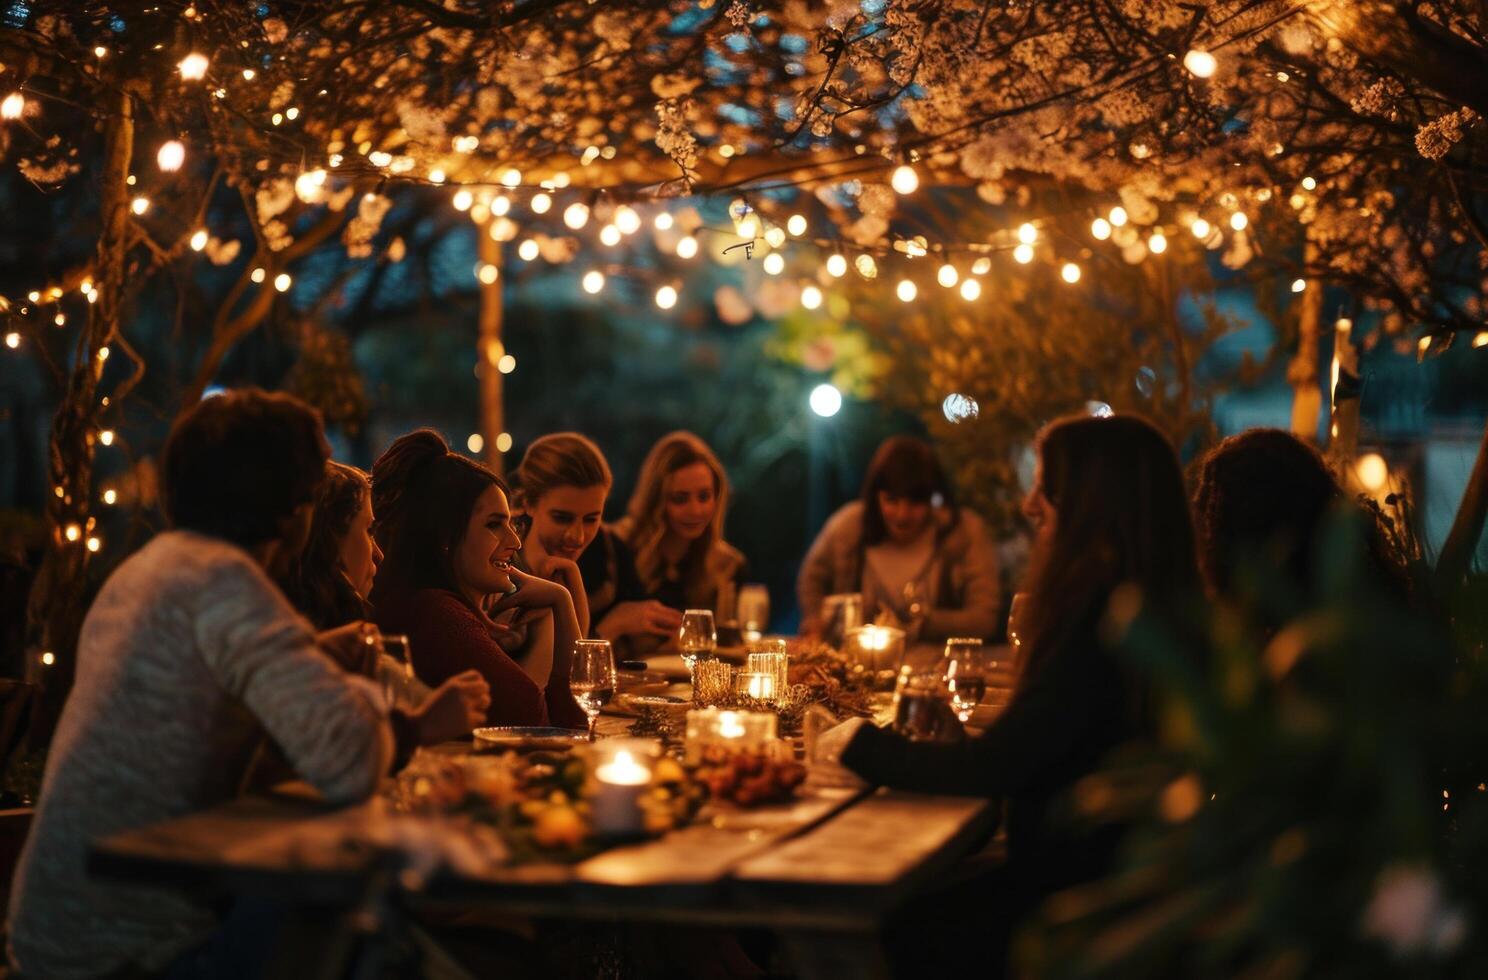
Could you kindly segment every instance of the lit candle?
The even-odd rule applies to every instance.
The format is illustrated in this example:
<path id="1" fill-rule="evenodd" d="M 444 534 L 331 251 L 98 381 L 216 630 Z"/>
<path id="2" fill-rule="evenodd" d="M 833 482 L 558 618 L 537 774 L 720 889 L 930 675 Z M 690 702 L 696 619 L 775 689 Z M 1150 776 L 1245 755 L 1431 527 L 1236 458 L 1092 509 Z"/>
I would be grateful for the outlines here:
<path id="1" fill-rule="evenodd" d="M 753 699 L 763 701 L 773 701 L 777 695 L 776 679 L 773 674 L 762 671 L 741 671 L 736 677 L 736 693 L 745 695 Z"/>
<path id="2" fill-rule="evenodd" d="M 704 749 L 713 746 L 724 746 L 730 750 L 760 750 L 777 737 L 777 715 L 773 712 L 736 711 L 707 708 L 690 710 L 687 714 L 686 737 L 686 753 L 689 763 L 695 764 L 701 759 Z"/>
<path id="3" fill-rule="evenodd" d="M 617 750 L 610 760 L 597 766 L 594 771 L 597 787 L 593 800 L 593 828 L 597 835 L 610 837 L 638 836 L 643 830 L 643 819 L 639 798 L 652 777 L 651 770 L 628 750 Z"/>

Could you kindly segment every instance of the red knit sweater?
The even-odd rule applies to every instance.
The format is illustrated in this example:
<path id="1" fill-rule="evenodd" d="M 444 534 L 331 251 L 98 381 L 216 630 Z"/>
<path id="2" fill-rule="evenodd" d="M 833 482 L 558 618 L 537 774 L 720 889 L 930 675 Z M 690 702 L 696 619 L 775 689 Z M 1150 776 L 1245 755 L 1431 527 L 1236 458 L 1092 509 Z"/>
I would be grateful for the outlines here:
<path id="1" fill-rule="evenodd" d="M 545 693 L 494 640 L 486 621 L 455 594 L 441 589 L 422 589 L 407 593 L 391 589 L 374 591 L 375 618 L 380 630 L 408 635 L 413 668 L 419 679 L 433 688 L 466 669 L 477 669 L 490 684 L 491 704 L 486 718 L 489 725 L 512 726 L 552 725 L 575 728 L 587 727 L 587 720 L 571 694 L 568 677 L 551 677 Z"/>

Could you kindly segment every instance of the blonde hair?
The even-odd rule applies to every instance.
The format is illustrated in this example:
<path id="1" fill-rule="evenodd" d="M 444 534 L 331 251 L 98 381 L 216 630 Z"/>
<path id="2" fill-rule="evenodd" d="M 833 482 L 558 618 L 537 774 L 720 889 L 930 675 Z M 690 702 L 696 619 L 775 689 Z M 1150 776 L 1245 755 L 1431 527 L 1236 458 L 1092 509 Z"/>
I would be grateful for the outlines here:
<path id="1" fill-rule="evenodd" d="M 623 535 L 634 552 L 637 573 L 648 591 L 656 591 L 664 581 L 666 561 L 660 549 L 667 532 L 664 508 L 665 485 L 668 477 L 682 469 L 698 463 L 704 463 L 713 474 L 716 498 L 716 509 L 707 529 L 690 547 L 684 563 L 684 573 L 689 581 L 696 581 L 707 573 L 709 559 L 723 547 L 723 528 L 729 495 L 727 476 L 717 457 L 703 440 L 691 432 L 675 431 L 661 438 L 648 453 L 628 505 Z"/>
<path id="2" fill-rule="evenodd" d="M 613 483 L 611 471 L 602 452 L 592 440 L 577 432 L 559 432 L 539 437 L 527 448 L 516 471 L 515 506 L 531 508 L 549 491 L 564 486 L 583 488 L 603 486 L 607 493 Z"/>

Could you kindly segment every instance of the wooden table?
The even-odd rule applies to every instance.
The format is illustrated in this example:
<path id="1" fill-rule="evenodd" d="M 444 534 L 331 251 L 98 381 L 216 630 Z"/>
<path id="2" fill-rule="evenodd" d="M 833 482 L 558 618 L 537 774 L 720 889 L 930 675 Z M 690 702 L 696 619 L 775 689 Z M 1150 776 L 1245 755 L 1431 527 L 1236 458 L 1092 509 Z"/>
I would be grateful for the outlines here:
<path id="1" fill-rule="evenodd" d="M 980 799 L 826 789 L 808 792 L 790 806 L 723 814 L 644 843 L 615 848 L 574 865 L 536 864 L 489 868 L 478 874 L 440 874 L 427 884 L 418 900 L 546 918 L 770 928 L 781 934 L 801 976 L 884 975 L 876 934 L 887 914 L 943 875 L 986 840 L 995 823 L 996 806 Z M 115 835 L 95 845 L 89 868 L 99 876 L 221 895 L 253 896 L 348 907 L 366 899 L 368 877 L 388 864 L 389 850 L 371 844 L 390 818 L 380 800 L 336 811 L 304 800 L 252 798 L 186 817 Z"/>

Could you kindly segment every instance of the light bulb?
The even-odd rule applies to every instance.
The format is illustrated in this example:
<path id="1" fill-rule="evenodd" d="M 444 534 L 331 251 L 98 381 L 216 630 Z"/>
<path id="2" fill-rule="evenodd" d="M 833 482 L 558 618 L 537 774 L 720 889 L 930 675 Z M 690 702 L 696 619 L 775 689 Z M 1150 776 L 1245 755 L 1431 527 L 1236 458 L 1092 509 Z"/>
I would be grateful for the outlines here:
<path id="1" fill-rule="evenodd" d="M 1079 266 L 1072 262 L 1066 262 L 1061 269 L 1061 275 L 1065 282 L 1072 284 L 1078 282 L 1081 277 L 1081 270 Z"/>
<path id="2" fill-rule="evenodd" d="M 982 276 L 987 274 L 991 271 L 992 265 L 991 259 L 987 257 L 980 257 L 973 262 L 969 273 L 975 276 Z"/>
<path id="3" fill-rule="evenodd" d="M 981 286 L 979 280 L 972 278 L 967 278 L 961 282 L 959 291 L 962 298 L 967 301 L 974 301 L 980 297 L 981 293 Z"/>
<path id="4" fill-rule="evenodd" d="M 605 284 L 605 275 L 597 270 L 591 270 L 584 275 L 581 282 L 582 287 L 586 293 L 597 294 L 602 290 Z"/>
<path id="5" fill-rule="evenodd" d="M 919 179 L 914 169 L 908 165 L 903 165 L 893 170 L 890 183 L 895 192 L 902 195 L 913 194 L 919 185 Z"/>
<path id="6" fill-rule="evenodd" d="M 791 236 L 801 236 L 807 231 L 808 225 L 807 219 L 802 215 L 796 214 L 789 217 L 786 225 L 786 229 Z"/>
<path id="7" fill-rule="evenodd" d="M 689 259 L 693 257 L 698 253 L 699 247 L 698 241 L 693 237 L 689 235 L 682 238 L 677 242 L 676 249 L 676 253 L 679 258 L 685 259 Z"/>
<path id="8" fill-rule="evenodd" d="M 497 435 L 495 444 L 497 451 L 503 453 L 509 452 L 513 444 L 513 438 L 509 432 L 503 432 Z"/>
<path id="9" fill-rule="evenodd" d="M 634 233 L 641 227 L 641 219 L 635 210 L 628 206 L 623 205 L 616 209 L 613 220 L 614 225 L 622 234 L 629 235 Z"/>
<path id="10" fill-rule="evenodd" d="M 1112 226 L 1117 227 L 1121 227 L 1128 223 L 1128 215 L 1125 209 L 1118 205 L 1111 209 L 1108 216 Z"/>
<path id="11" fill-rule="evenodd" d="M 552 198 L 547 193 L 538 193 L 533 196 L 530 202 L 530 207 L 533 213 L 541 215 L 546 213 L 551 209 L 552 203 Z"/>
<path id="12" fill-rule="evenodd" d="M 1190 227 L 1193 235 L 1200 240 L 1206 239 L 1212 230 L 1212 226 L 1204 218 L 1197 218 Z"/>
<path id="13" fill-rule="evenodd" d="M 766 242 L 773 248 L 780 248 L 788 238 L 785 230 L 777 226 L 772 226 L 765 231 L 764 236 Z"/>
<path id="14" fill-rule="evenodd" d="M 265 281 L 266 275 L 266 270 L 262 267 L 257 267 L 252 270 L 250 277 L 254 283 L 261 283 Z"/>
<path id="15" fill-rule="evenodd" d="M 1233 230 L 1238 231 L 1244 230 L 1248 225 L 1248 216 L 1243 212 L 1237 211 L 1230 216 L 1230 225 Z"/>
<path id="16" fill-rule="evenodd" d="M 1198 78 L 1208 78 L 1213 76 L 1217 68 L 1217 61 L 1214 55 L 1206 51 L 1191 48 L 1184 56 L 1183 63 L 1186 69 Z"/>
<path id="17" fill-rule="evenodd" d="M 861 276 L 866 279 L 872 279 L 876 277 L 878 272 L 876 262 L 872 256 L 867 254 L 861 254 L 855 259 L 854 264 L 856 269 Z"/>
<path id="18" fill-rule="evenodd" d="M 530 239 L 526 239 L 518 245 L 518 255 L 522 260 L 530 262 L 537 258 L 540 253 L 540 249 L 536 241 Z"/>
<path id="19" fill-rule="evenodd" d="M 467 439 L 467 448 L 470 453 L 477 454 L 481 453 L 484 448 L 484 438 L 482 434 L 478 433 L 471 433 Z"/>
<path id="20" fill-rule="evenodd" d="M 608 247 L 612 247 L 618 244 L 622 237 L 620 229 L 612 224 L 607 224 L 601 228 L 599 235 L 599 239 L 602 244 Z"/>
<path id="21" fill-rule="evenodd" d="M 829 418 L 837 414 L 841 410 L 843 398 L 840 391 L 833 385 L 824 383 L 819 385 L 812 390 L 809 397 L 809 403 L 813 412 L 822 418 Z"/>
<path id="22" fill-rule="evenodd" d="M 102 499 L 105 504 L 111 506 L 115 504 L 117 500 L 117 494 L 115 490 L 111 488 L 104 491 Z"/>
<path id="23" fill-rule="evenodd" d="M 806 285 L 801 292 L 801 303 L 803 307 L 810 310 L 814 310 L 820 307 L 823 300 L 823 296 L 820 289 L 813 285 Z"/>
<path id="24" fill-rule="evenodd" d="M 662 309 L 670 309 L 674 307 L 678 300 L 678 294 L 676 289 L 670 285 L 663 285 L 656 291 L 655 300 L 657 306 Z"/>
<path id="25" fill-rule="evenodd" d="M 1294 293 L 1303 293 L 1308 285 L 1304 279 L 1298 278 L 1293 281 L 1291 285 L 1291 291 Z"/>
<path id="26" fill-rule="evenodd" d="M 742 238 L 751 241 L 758 237 L 759 229 L 759 223 L 758 219 L 751 215 L 740 221 L 737 227 L 737 234 Z"/>
<path id="27" fill-rule="evenodd" d="M 587 224 L 589 217 L 589 207 L 581 202 L 575 202 L 565 209 L 563 219 L 566 226 L 574 230 L 579 230 Z"/>
<path id="28" fill-rule="evenodd" d="M 114 443 L 115 434 L 113 430 L 109 429 L 100 430 L 99 437 L 99 442 L 105 446 L 110 446 Z"/>
<path id="29" fill-rule="evenodd" d="M 23 114 L 27 103 L 21 92 L 17 91 L 8 94 L 0 104 L 0 118 L 10 120 L 19 119 Z"/>
<path id="30" fill-rule="evenodd" d="M 157 153 L 157 164 L 160 170 L 167 172 L 173 172 L 179 170 L 184 163 L 185 155 L 185 145 L 177 140 L 170 140 L 161 145 Z"/>
<path id="31" fill-rule="evenodd" d="M 785 264 L 784 256 L 777 252 L 772 252 L 763 259 L 763 269 L 769 275 L 773 276 L 778 275 L 784 270 Z"/>
<path id="32" fill-rule="evenodd" d="M 473 203 L 473 196 L 469 190 L 461 189 L 454 194 L 452 200 L 452 204 L 455 209 L 463 212 L 469 210 Z"/>
<path id="33" fill-rule="evenodd" d="M 1310 191 L 1315 189 L 1317 185 L 1316 179 L 1310 176 L 1305 176 L 1301 183 L 1303 188 Z"/>
<path id="34" fill-rule="evenodd" d="M 327 178 L 327 172 L 321 168 L 300 174 L 296 179 L 294 186 L 296 196 L 306 203 L 312 203 L 320 198 Z"/>
<path id="35" fill-rule="evenodd" d="M 522 181 L 522 176 L 519 170 L 511 167 L 502 173 L 500 180 L 504 186 L 514 188 L 519 186 Z"/>
<path id="36" fill-rule="evenodd" d="M 1026 222 L 1019 226 L 1017 234 L 1018 238 L 1021 243 L 1030 245 L 1036 242 L 1038 238 L 1038 229 L 1031 223 Z"/>
<path id="37" fill-rule="evenodd" d="M 1098 218 L 1093 220 L 1091 227 L 1091 233 L 1094 238 L 1103 241 L 1109 239 L 1112 233 L 1112 225 L 1104 218 Z"/>
<path id="38" fill-rule="evenodd" d="M 1031 263 L 1034 257 L 1034 250 L 1032 246 L 1025 243 L 1019 245 L 1014 249 L 1013 254 L 1014 260 L 1020 264 L 1026 264 Z"/>
<path id="39" fill-rule="evenodd" d="M 287 291 L 292 284 L 292 279 L 290 275 L 286 273 L 281 273 L 275 277 L 274 284 L 274 288 L 281 293 Z"/>
<path id="40" fill-rule="evenodd" d="M 142 215 L 150 208 L 150 201 L 145 197 L 141 196 L 133 199 L 131 203 L 131 210 L 136 215 Z"/>
<path id="41" fill-rule="evenodd" d="M 207 231 L 203 229 L 197 231 L 190 237 L 189 244 L 192 250 L 197 251 L 202 251 L 208 242 L 209 238 Z"/>
<path id="42" fill-rule="evenodd" d="M 477 269 L 476 275 L 479 281 L 486 285 L 492 285 L 499 279 L 499 270 L 496 265 L 489 263 L 483 263 Z"/>
<path id="43" fill-rule="evenodd" d="M 204 78 L 210 63 L 206 56 L 193 52 L 179 62 L 177 67 L 183 80 L 200 80 Z"/>
<path id="44" fill-rule="evenodd" d="M 842 277 L 847 272 L 847 261 L 841 254 L 833 254 L 826 260 L 826 270 L 829 275 L 838 278 Z"/>
<path id="45" fill-rule="evenodd" d="M 1147 245 L 1150 251 L 1154 254 L 1161 254 L 1166 250 L 1168 242 L 1165 236 L 1159 231 L 1152 234 L 1149 239 Z"/>
<path id="46" fill-rule="evenodd" d="M 499 372 L 504 375 L 511 374 L 515 369 L 517 361 L 513 354 L 504 354 L 497 360 L 497 367 Z"/>
<path id="47" fill-rule="evenodd" d="M 917 295 L 917 286 L 912 280 L 904 279 L 897 284 L 896 290 L 896 294 L 901 301 L 907 303 L 913 301 Z"/>
<path id="48" fill-rule="evenodd" d="M 21 341 L 20 333 L 12 331 L 5 334 L 4 341 L 6 346 L 11 349 L 17 349 Z"/>
<path id="49" fill-rule="evenodd" d="M 951 288 L 955 286 L 959 280 L 959 274 L 954 265 L 948 263 L 942 265 L 937 272 L 937 281 L 942 287 Z"/>
<path id="50" fill-rule="evenodd" d="M 657 214 L 654 219 L 653 224 L 656 229 L 663 231 L 668 230 L 673 226 L 674 220 L 670 212 L 663 211 Z"/>

